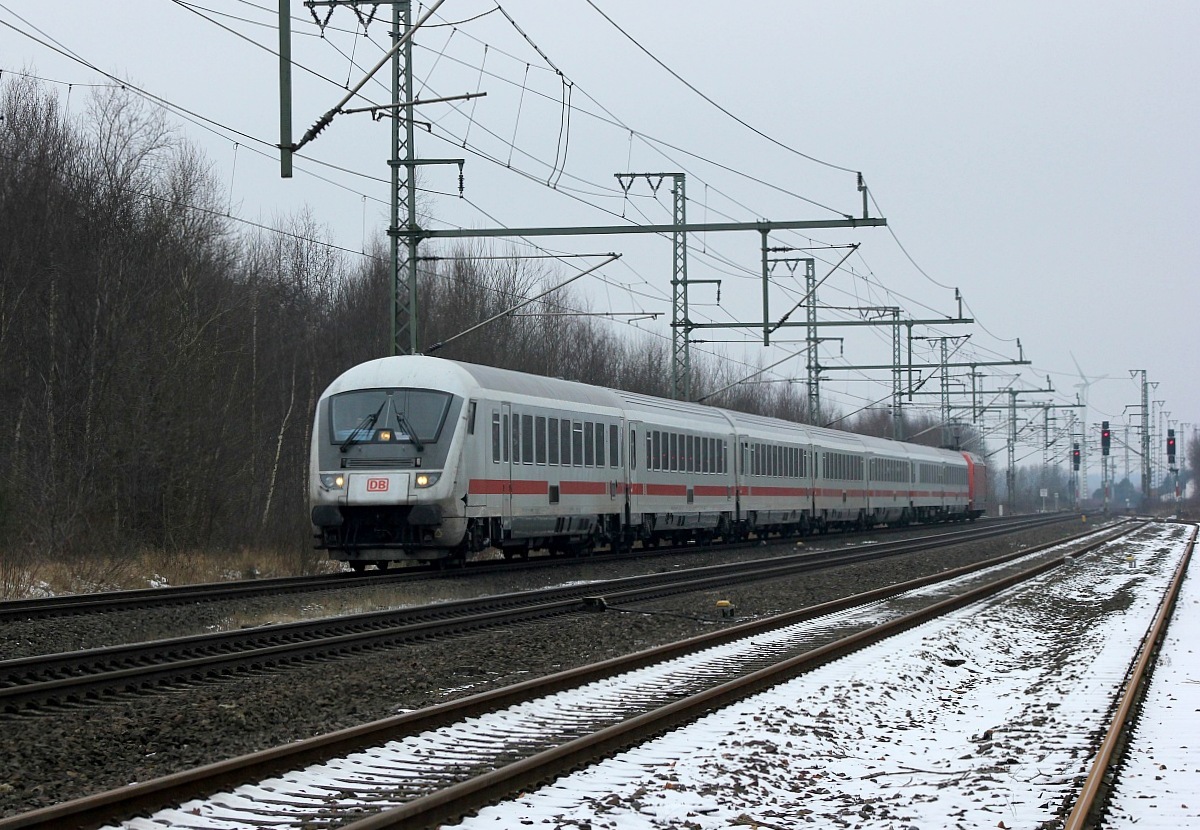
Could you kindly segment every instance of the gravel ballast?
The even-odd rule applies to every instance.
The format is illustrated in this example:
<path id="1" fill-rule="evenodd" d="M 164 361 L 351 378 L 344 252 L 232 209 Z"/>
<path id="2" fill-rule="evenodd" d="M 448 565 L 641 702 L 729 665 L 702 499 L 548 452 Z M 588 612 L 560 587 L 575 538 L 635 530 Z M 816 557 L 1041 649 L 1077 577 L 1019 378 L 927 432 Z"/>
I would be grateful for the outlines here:
<path id="1" fill-rule="evenodd" d="M 1068 523 L 975 543 L 793 577 L 670 598 L 619 612 L 585 614 L 323 662 L 315 662 L 111 700 L 98 704 L 0 720 L 0 815 L 6 816 L 385 717 L 476 692 L 710 631 L 716 627 L 811 605 L 1030 547 L 1085 529 Z M 210 602 L 203 608 L 129 612 L 6 625 L 0 638 L 5 658 L 166 636 L 180 636 L 228 624 L 228 618 L 283 621 L 297 617 L 297 604 L 373 609 L 384 598 L 292 597 L 253 600 L 253 608 Z M 748 551 L 711 551 L 642 563 L 567 563 L 550 571 L 517 571 L 486 581 L 462 574 L 404 589 L 417 603 L 710 564 L 735 558 L 768 556 L 770 545 Z M 714 605 L 720 599 L 732 601 L 736 616 L 724 619 Z M 852 543 L 830 536 L 807 545 L 835 546 Z"/>

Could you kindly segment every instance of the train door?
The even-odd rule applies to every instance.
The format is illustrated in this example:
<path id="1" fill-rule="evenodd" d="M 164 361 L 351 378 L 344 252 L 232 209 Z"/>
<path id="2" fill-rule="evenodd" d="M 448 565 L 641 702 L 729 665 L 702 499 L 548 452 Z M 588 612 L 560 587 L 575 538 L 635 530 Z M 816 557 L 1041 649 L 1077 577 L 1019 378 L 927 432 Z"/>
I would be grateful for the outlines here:
<path id="1" fill-rule="evenodd" d="M 519 434 L 519 430 L 513 421 L 510 403 L 501 403 L 501 439 L 500 443 L 501 455 L 501 509 L 502 525 L 505 530 L 511 529 L 513 510 L 513 465 L 519 461 L 512 450 L 515 444 L 513 437 Z"/>
<path id="2" fill-rule="evenodd" d="M 624 455 L 625 464 L 624 509 L 623 521 L 627 529 L 641 522 L 640 499 L 635 497 L 644 492 L 645 468 L 648 461 L 644 452 L 640 452 L 639 441 L 645 433 L 643 424 L 639 421 L 627 421 L 625 433 L 626 437 L 626 451 Z"/>

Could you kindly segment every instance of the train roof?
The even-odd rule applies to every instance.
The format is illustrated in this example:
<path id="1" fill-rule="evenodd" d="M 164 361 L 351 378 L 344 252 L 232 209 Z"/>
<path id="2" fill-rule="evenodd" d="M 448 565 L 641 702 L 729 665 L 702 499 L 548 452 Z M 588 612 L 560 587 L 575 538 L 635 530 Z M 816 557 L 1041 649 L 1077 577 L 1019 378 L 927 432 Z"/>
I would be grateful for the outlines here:
<path id="1" fill-rule="evenodd" d="M 465 397 L 491 391 L 509 395 L 551 399 L 596 407 L 622 408 L 622 399 L 611 390 L 577 382 L 421 355 L 410 355 L 381 358 L 352 367 L 333 381 L 323 394 L 322 398 L 350 390 L 402 386 L 443 390 Z"/>
<path id="2" fill-rule="evenodd" d="M 800 429 L 810 440 L 826 446 L 840 447 L 933 462 L 962 460 L 959 452 L 799 423 L 776 418 L 733 411 L 698 403 L 661 398 L 511 370 L 422 355 L 410 355 L 379 358 L 350 368 L 332 382 L 321 399 L 350 390 L 402 386 L 443 390 L 465 397 L 491 392 L 499 395 L 549 399 L 592 407 L 618 409 L 635 418 L 640 412 L 676 425 L 766 433 L 786 430 L 793 434 Z"/>

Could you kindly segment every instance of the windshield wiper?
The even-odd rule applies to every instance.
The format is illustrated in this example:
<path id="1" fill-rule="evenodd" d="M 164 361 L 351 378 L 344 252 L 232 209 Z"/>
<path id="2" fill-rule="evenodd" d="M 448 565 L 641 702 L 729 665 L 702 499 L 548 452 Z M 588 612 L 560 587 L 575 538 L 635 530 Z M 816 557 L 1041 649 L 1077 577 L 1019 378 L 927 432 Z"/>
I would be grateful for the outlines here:
<path id="1" fill-rule="evenodd" d="M 416 432 L 400 410 L 395 411 L 397 422 L 401 429 L 408 434 L 410 440 L 416 448 L 418 452 L 423 452 L 425 448 L 423 443 L 419 439 Z"/>
<path id="2" fill-rule="evenodd" d="M 340 450 L 343 454 L 352 446 L 358 443 L 362 440 L 363 431 L 372 429 L 383 409 L 387 404 L 387 399 L 385 399 L 378 409 L 372 414 L 365 416 L 354 429 L 345 443 L 340 446 Z"/>

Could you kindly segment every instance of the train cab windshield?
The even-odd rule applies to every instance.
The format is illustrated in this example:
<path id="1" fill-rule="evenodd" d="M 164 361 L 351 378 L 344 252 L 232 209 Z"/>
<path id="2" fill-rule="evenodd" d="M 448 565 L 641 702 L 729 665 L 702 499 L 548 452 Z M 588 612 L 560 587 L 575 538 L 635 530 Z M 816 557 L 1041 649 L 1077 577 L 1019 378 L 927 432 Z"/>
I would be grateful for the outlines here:
<path id="1" fill-rule="evenodd" d="M 452 396 L 444 392 L 414 389 L 371 389 L 343 393 L 332 397 L 330 401 L 330 443 L 340 444 L 344 451 L 354 444 L 407 442 L 416 445 L 418 450 L 422 450 L 425 443 L 436 443 L 443 427 Z"/>

